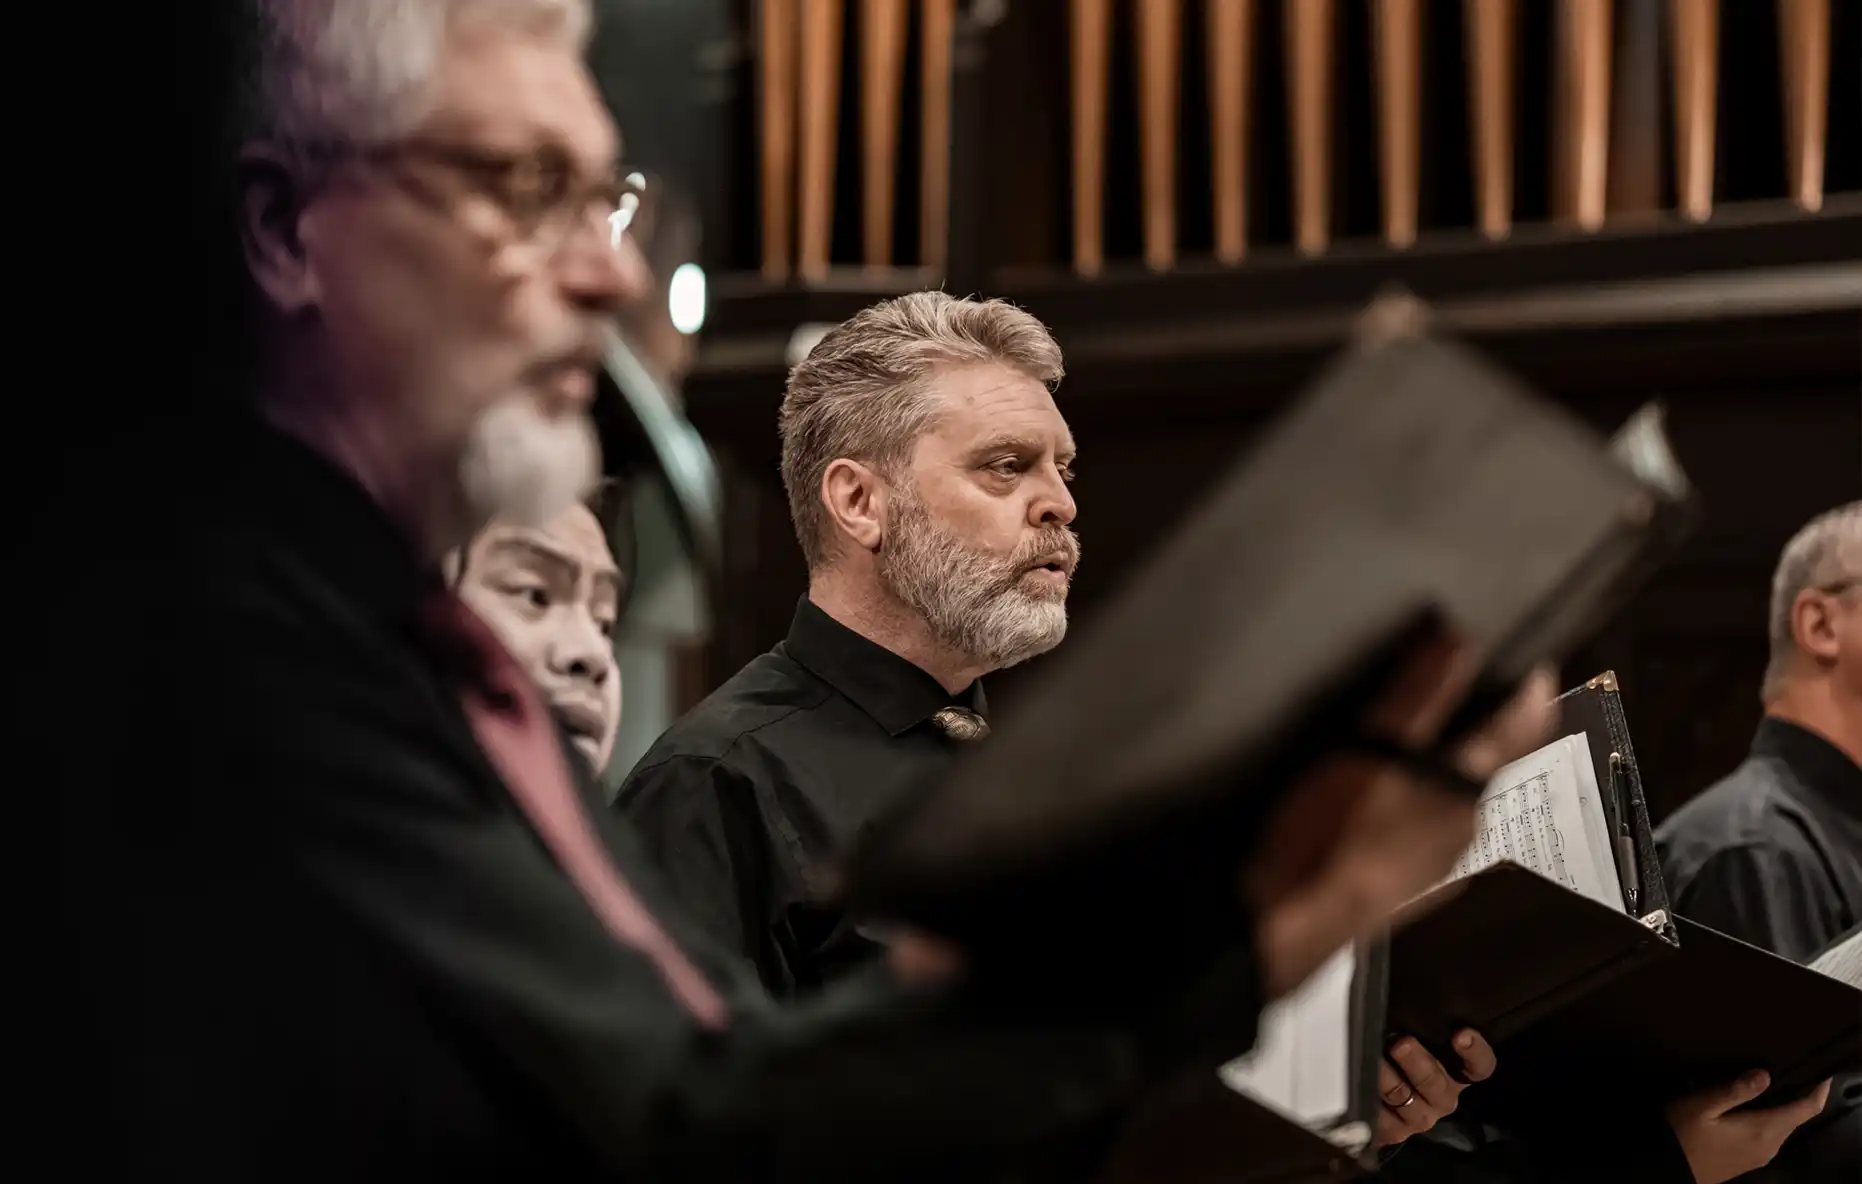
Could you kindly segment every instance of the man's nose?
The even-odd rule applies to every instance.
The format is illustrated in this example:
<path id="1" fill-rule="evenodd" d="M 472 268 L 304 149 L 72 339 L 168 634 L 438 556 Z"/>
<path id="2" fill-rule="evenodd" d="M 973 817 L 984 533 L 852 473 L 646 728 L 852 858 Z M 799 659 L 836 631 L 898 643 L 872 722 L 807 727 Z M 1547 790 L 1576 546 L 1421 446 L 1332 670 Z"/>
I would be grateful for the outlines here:
<path id="1" fill-rule="evenodd" d="M 576 680 L 585 680 L 598 688 L 612 676 L 615 664 L 612 643 L 592 618 L 584 614 L 576 614 L 583 618 L 564 628 L 553 647 L 552 664 L 560 673 Z"/>
<path id="2" fill-rule="evenodd" d="M 631 237 L 622 236 L 616 244 L 603 235 L 590 233 L 567 245 L 560 258 L 560 280 L 571 302 L 591 312 L 610 315 L 646 297 L 653 288 L 651 272 L 637 244 Z"/>
<path id="3" fill-rule="evenodd" d="M 1031 523 L 1036 526 L 1069 525 L 1076 516 L 1077 508 L 1069 486 L 1056 468 L 1046 474 L 1039 493 L 1030 505 Z"/>

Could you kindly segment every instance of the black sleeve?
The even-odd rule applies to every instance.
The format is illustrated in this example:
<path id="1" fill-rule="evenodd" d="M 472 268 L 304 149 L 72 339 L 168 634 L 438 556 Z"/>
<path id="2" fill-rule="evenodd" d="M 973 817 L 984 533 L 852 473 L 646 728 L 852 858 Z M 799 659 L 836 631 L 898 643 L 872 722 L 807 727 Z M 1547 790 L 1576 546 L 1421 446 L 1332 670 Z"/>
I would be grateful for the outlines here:
<path id="1" fill-rule="evenodd" d="M 765 984 L 776 969 L 768 965 L 766 930 L 770 911 L 767 845 L 757 809 L 754 784 L 722 760 L 676 755 L 634 770 L 615 797 L 612 809 L 629 825 L 666 886 L 674 903 L 712 942 L 753 963 Z"/>
<path id="2" fill-rule="evenodd" d="M 1713 853 L 1690 880 L 1679 886 L 1673 901 L 1676 911 L 1687 918 L 1800 963 L 1815 957 L 1828 935 L 1840 927 L 1839 919 L 1828 914 L 1829 906 L 1819 885 L 1824 874 L 1815 852 L 1800 844 L 1769 839 L 1725 848 Z"/>
<path id="3" fill-rule="evenodd" d="M 1137 1087 L 1155 1043 L 1133 1031 L 1137 1015 L 1170 1021 L 1187 1013 L 1172 994 L 1095 1006 L 1087 984 L 1044 992 L 1026 984 L 1020 997 L 914 997 L 876 973 L 850 982 L 802 1008 L 740 996 L 726 1030 L 703 1031 L 677 1007 L 647 959 L 612 940 L 503 799 L 462 785 L 464 755 L 405 710 L 405 680 L 361 677 L 358 657 L 287 647 L 252 655 L 241 677 L 237 763 L 252 771 L 226 827 L 247 837 L 241 852 L 274 891 L 313 900 L 391 961 L 396 977 L 432 995 L 468 1044 L 486 1043 L 528 1083 L 527 1105 L 545 1104 L 619 1176 L 630 1179 L 837 1180 L 949 1175 L 955 1164 L 1003 1154 L 1098 1125 Z M 1219 964 L 1168 985 L 1185 999 L 1221 984 Z M 315 946 L 274 931 L 274 959 L 316 959 Z M 1199 1052 L 1214 1058 L 1239 1053 L 1216 1035 Z M 222 981 L 217 989 L 237 998 L 242 984 Z M 225 792 L 208 809 L 235 804 Z"/>

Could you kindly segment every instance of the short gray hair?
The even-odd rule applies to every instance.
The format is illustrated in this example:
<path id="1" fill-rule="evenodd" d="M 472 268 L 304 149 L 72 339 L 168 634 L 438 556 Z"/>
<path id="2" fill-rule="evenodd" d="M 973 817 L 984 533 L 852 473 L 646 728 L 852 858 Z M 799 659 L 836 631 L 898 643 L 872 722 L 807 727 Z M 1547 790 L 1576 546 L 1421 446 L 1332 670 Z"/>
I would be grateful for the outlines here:
<path id="1" fill-rule="evenodd" d="M 409 133 L 426 114 L 433 77 L 448 35 L 463 24 L 486 24 L 564 40 L 580 49 L 586 45 L 592 21 L 590 0 L 243 0 L 246 38 L 243 88 L 236 139 L 272 141 L 285 149 L 380 144 Z"/>
<path id="2" fill-rule="evenodd" d="M 915 442 L 935 420 L 939 403 L 928 381 L 943 369 L 1000 363 L 1054 388 L 1064 373 L 1060 349 L 1045 326 L 1032 315 L 1004 301 L 954 297 L 942 292 L 926 291 L 904 295 L 866 308 L 827 333 L 791 372 L 780 412 L 781 472 L 797 537 L 811 572 L 832 556 L 820 484 L 834 459 L 857 459 L 891 477 L 908 457 Z"/>
<path id="3" fill-rule="evenodd" d="M 1862 500 L 1832 508 L 1806 524 L 1785 546 L 1772 581 L 1769 617 L 1770 658 L 1761 694 L 1767 702 L 1781 690 L 1795 663 L 1798 651 L 1793 628 L 1793 609 L 1799 594 L 1808 589 L 1827 588 L 1845 580 L 1862 579 Z"/>

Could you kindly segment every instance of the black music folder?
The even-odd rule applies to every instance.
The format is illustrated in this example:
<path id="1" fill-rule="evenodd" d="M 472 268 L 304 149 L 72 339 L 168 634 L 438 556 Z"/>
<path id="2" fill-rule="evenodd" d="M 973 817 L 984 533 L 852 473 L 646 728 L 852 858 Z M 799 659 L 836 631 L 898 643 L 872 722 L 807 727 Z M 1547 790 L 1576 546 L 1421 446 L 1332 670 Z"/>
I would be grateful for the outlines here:
<path id="1" fill-rule="evenodd" d="M 1502 771 L 1483 792 L 1476 839 L 1452 880 L 1406 909 L 1391 938 L 1388 1018 L 1392 1031 L 1414 1034 L 1450 1066 L 1449 1037 L 1464 1025 L 1483 1031 L 1500 1057 L 1496 1076 L 1462 1096 L 1465 1113 L 1504 1126 L 1530 1126 L 1556 1097 L 1585 1096 L 1588 1104 L 1653 1106 L 1764 1067 L 1774 1081 L 1756 1107 L 1800 1097 L 1828 1075 L 1862 1069 L 1862 990 L 1672 914 L 1664 888 L 1615 676 L 1607 673 L 1562 697 L 1560 739 Z"/>
<path id="2" fill-rule="evenodd" d="M 987 743 L 970 748 L 942 785 L 874 826 L 852 852 L 842 888 L 855 911 L 953 936 L 984 956 L 1024 956 L 1032 943 L 1092 940 L 1117 915 L 1144 924 L 1147 884 L 1184 896 L 1185 876 L 1229 877 L 1244 836 L 1313 757 L 1352 744 L 1369 699 L 1409 641 L 1444 625 L 1481 655 L 1486 676 L 1467 713 L 1471 725 L 1513 690 L 1532 665 L 1557 658 L 1586 636 L 1674 545 L 1690 521 L 1691 499 L 1652 410 L 1638 415 L 1612 443 L 1462 346 L 1411 332 L 1355 342 L 1261 440 L 1111 602 L 1063 645 Z"/>

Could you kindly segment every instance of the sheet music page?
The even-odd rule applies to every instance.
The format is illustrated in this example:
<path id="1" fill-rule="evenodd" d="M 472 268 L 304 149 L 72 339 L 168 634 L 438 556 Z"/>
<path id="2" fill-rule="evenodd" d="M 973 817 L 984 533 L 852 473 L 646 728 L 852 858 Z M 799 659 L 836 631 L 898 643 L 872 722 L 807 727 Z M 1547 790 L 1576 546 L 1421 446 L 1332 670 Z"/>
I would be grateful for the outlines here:
<path id="1" fill-rule="evenodd" d="M 1350 996 L 1356 968 L 1354 948 L 1348 946 L 1340 950 L 1294 992 L 1273 1004 L 1263 1014 L 1256 1044 L 1248 1054 L 1222 1067 L 1220 1074 L 1228 1087 L 1251 1097 L 1293 1121 L 1318 1132 L 1340 1121 L 1348 1114 L 1351 1052 Z"/>
<path id="2" fill-rule="evenodd" d="M 1812 969 L 1858 989 L 1862 989 L 1862 930 L 1861 928 L 1825 951 L 1809 964 Z"/>
<path id="3" fill-rule="evenodd" d="M 1587 739 L 1580 733 L 1562 738 L 1498 771 L 1478 800 L 1475 837 L 1447 879 L 1451 881 L 1477 872 L 1508 859 L 1621 912 L 1626 906 Z"/>

